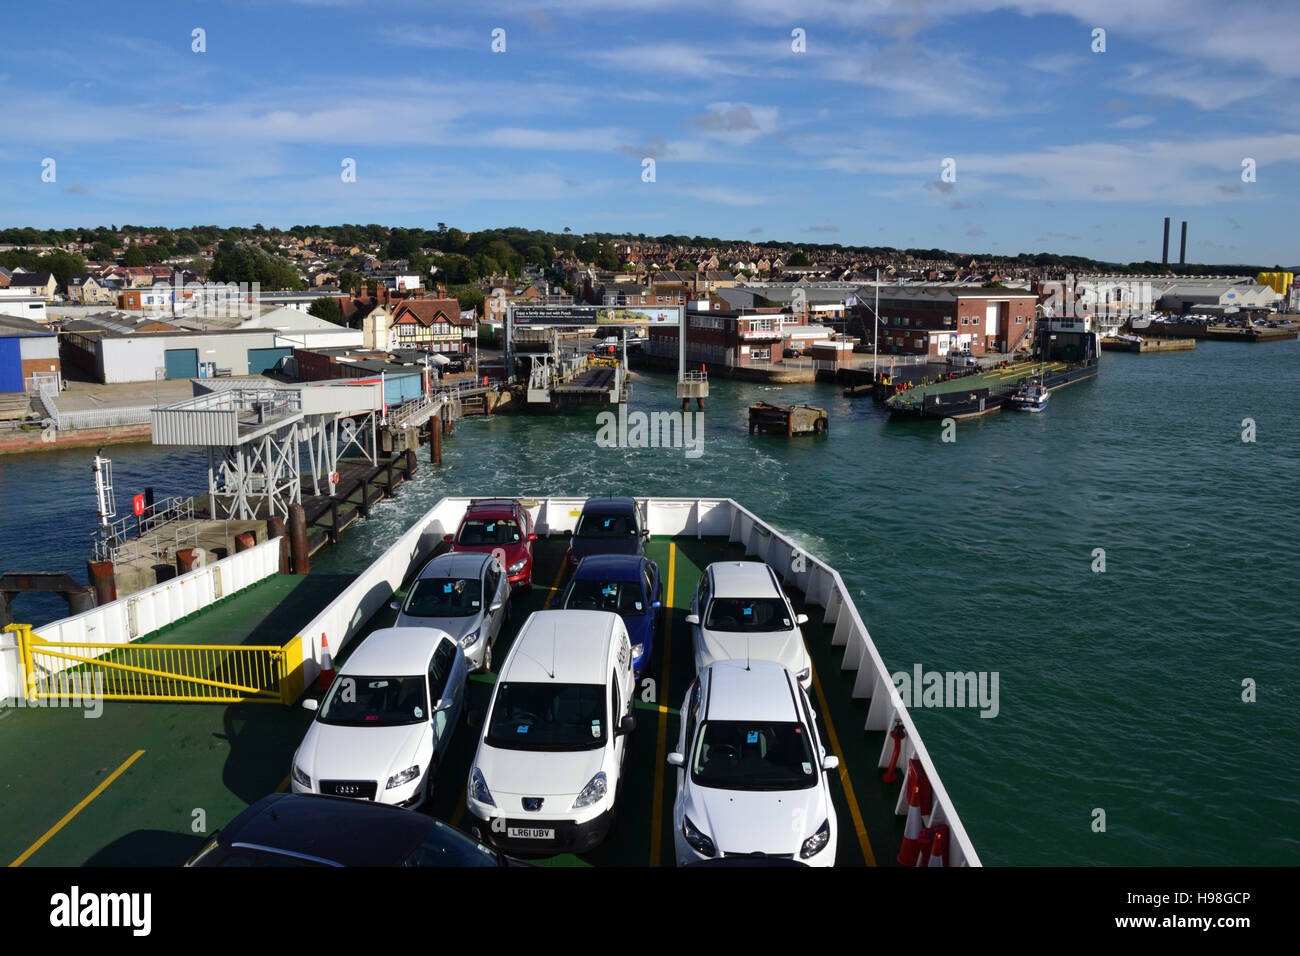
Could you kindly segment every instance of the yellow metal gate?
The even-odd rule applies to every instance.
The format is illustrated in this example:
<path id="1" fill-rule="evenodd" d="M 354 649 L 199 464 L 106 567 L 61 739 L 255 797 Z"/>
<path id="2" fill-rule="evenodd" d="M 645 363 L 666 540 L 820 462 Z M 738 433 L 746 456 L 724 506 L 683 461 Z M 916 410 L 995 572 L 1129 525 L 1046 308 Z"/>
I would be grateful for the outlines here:
<path id="1" fill-rule="evenodd" d="M 105 700 L 136 701 L 229 702 L 261 701 L 291 704 L 289 682 L 285 680 L 285 647 L 242 645 L 49 643 L 32 632 L 30 625 L 10 624 L 4 630 L 16 632 L 23 671 L 24 686 L 28 700 L 61 698 L 73 694 Z"/>

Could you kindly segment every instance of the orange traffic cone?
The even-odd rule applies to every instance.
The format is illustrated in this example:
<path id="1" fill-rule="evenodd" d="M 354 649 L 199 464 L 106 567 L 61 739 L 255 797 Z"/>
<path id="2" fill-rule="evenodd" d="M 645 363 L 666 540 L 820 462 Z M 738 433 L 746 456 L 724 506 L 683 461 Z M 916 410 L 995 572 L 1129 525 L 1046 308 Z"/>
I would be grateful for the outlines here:
<path id="1" fill-rule="evenodd" d="M 929 852 L 928 867 L 947 867 L 947 855 L 950 830 L 948 824 L 936 823 L 928 830 L 932 835 L 932 841 Z"/>
<path id="2" fill-rule="evenodd" d="M 904 835 L 897 858 L 899 864 L 906 867 L 915 867 L 921 851 L 923 826 L 920 805 L 920 786 L 909 767 L 908 780 L 906 786 L 909 807 Z"/>
<path id="3" fill-rule="evenodd" d="M 329 689 L 336 675 L 328 645 L 326 634 L 322 631 L 321 652 L 321 666 L 318 687 L 323 692 Z"/>

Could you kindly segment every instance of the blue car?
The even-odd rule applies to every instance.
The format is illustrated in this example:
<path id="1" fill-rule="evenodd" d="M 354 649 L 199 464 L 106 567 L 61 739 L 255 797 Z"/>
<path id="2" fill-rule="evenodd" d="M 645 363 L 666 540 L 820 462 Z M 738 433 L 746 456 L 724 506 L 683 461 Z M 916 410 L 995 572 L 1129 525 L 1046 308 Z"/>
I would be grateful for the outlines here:
<path id="1" fill-rule="evenodd" d="M 626 626 L 632 647 L 634 673 L 639 675 L 648 669 L 652 654 L 654 637 L 662 603 L 661 580 L 657 564 L 648 558 L 637 555 L 597 555 L 582 559 L 560 602 L 560 607 L 567 609 L 602 610 L 618 613 Z"/>

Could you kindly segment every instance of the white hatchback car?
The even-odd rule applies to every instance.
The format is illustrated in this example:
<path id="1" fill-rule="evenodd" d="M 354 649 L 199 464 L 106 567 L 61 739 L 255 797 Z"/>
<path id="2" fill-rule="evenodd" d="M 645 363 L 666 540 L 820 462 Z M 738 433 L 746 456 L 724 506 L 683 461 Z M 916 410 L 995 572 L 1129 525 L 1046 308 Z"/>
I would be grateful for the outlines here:
<path id="1" fill-rule="evenodd" d="M 840 764 L 822 745 L 807 695 L 785 668 L 769 661 L 720 661 L 705 668 L 689 688 L 682 709 L 682 728 L 676 750 L 668 755 L 668 763 L 679 770 L 673 813 L 677 865 L 727 857 L 759 857 L 789 859 L 813 866 L 833 866 L 837 852 L 837 822 L 826 774 Z"/>
<path id="2" fill-rule="evenodd" d="M 613 825 L 621 783 L 627 736 L 636 727 L 632 712 L 635 685 L 629 636 L 621 618 L 612 612 L 588 610 L 549 610 L 532 613 L 517 636 L 499 673 L 469 776 L 466 799 L 472 834 L 502 850 L 531 853 L 584 852 L 603 840 Z"/>
<path id="3" fill-rule="evenodd" d="M 293 792 L 334 795 L 410 807 L 420 806 L 433 791 L 439 765 L 463 710 L 468 665 L 458 642 L 445 632 L 431 627 L 384 628 L 371 633 L 343 664 L 321 703 L 308 699 L 303 706 L 318 711 L 292 761 L 291 782 Z"/>
<path id="4" fill-rule="evenodd" d="M 772 569 L 766 563 L 751 561 L 730 561 L 710 564 L 702 576 L 693 599 L 691 613 L 684 619 L 692 628 L 696 673 L 714 661 L 730 659 L 775 661 L 794 673 L 805 690 L 811 686 L 811 663 L 799 626 L 809 621 L 806 614 L 795 614 Z"/>

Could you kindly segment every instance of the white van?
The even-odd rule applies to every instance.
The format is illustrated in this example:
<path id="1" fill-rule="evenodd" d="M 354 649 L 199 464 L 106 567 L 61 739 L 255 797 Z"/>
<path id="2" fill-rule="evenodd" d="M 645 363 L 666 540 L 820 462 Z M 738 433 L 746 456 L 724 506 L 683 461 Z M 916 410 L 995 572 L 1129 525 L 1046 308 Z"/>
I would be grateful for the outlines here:
<path id="1" fill-rule="evenodd" d="M 499 673 L 469 776 L 466 798 L 471 830 L 482 841 L 513 852 L 548 854 L 586 851 L 601 842 L 613 827 L 628 736 L 635 726 L 632 710 L 635 685 L 629 636 L 620 616 L 608 611 L 549 610 L 532 613 L 519 633 Z"/>

